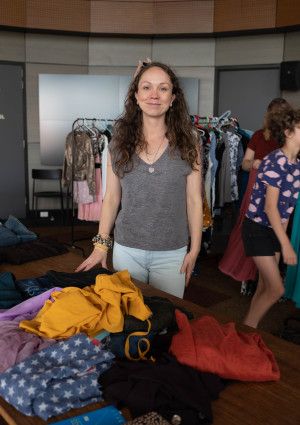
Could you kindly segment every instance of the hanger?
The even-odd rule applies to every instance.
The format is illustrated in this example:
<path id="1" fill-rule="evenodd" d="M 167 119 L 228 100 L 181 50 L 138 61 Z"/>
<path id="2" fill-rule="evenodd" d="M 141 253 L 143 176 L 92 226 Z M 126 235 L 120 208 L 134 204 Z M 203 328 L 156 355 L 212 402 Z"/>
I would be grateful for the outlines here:
<path id="1" fill-rule="evenodd" d="M 218 119 L 220 123 L 220 121 L 226 121 L 229 117 L 230 119 L 231 114 L 231 110 L 227 110 L 227 111 L 220 115 Z"/>
<path id="2" fill-rule="evenodd" d="M 80 130 L 84 131 L 94 137 L 98 136 L 97 135 L 97 133 L 93 130 L 89 124 L 90 119 L 85 118 L 81 118 L 78 124 Z"/>
<path id="3" fill-rule="evenodd" d="M 217 130 L 222 133 L 223 132 L 223 128 L 227 126 L 232 125 L 231 120 L 231 112 L 232 111 L 228 110 L 222 114 L 218 117 L 218 122 L 216 126 L 216 130 Z"/>

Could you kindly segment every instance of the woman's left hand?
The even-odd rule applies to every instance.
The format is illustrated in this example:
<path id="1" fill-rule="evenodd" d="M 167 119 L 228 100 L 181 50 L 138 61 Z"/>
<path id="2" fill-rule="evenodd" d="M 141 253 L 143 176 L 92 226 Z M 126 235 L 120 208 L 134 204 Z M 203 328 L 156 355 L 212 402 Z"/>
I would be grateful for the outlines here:
<path id="1" fill-rule="evenodd" d="M 262 161 L 258 159 L 254 160 L 252 164 L 252 168 L 258 170 L 259 167 Z"/>
<path id="2" fill-rule="evenodd" d="M 191 252 L 188 252 L 185 256 L 182 266 L 180 270 L 181 273 L 185 273 L 185 286 L 187 287 L 189 283 L 192 273 L 194 269 L 198 254 L 196 255 Z"/>

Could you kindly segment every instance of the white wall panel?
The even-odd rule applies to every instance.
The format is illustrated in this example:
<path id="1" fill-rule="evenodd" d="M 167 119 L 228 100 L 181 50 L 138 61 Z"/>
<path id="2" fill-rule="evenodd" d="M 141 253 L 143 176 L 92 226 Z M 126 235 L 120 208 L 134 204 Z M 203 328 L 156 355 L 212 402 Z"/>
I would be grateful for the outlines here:
<path id="1" fill-rule="evenodd" d="M 39 143 L 40 136 L 39 133 L 39 120 L 38 77 L 39 73 L 60 74 L 86 74 L 88 69 L 85 67 L 77 66 L 36 64 L 26 64 L 26 90 L 27 94 L 26 99 L 27 105 L 27 137 L 28 143 Z"/>
<path id="2" fill-rule="evenodd" d="M 138 62 L 139 59 L 143 59 L 147 57 L 151 57 L 151 39 L 123 38 L 107 38 L 91 37 L 89 40 L 89 65 L 127 66 L 135 66 Z"/>
<path id="3" fill-rule="evenodd" d="M 284 34 L 271 34 L 269 35 L 263 35 L 217 38 L 216 41 L 216 59 L 215 64 L 216 66 L 239 65 L 271 64 L 280 63 L 283 57 L 284 43 Z"/>

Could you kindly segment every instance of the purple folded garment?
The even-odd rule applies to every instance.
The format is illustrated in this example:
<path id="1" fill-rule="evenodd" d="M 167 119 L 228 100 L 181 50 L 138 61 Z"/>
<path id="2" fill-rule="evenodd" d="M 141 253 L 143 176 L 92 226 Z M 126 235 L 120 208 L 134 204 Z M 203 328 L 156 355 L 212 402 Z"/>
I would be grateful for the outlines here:
<path id="1" fill-rule="evenodd" d="M 61 288 L 57 287 L 51 289 L 41 294 L 31 298 L 15 306 L 0 313 L 0 322 L 4 320 L 15 320 L 19 322 L 24 319 L 17 320 L 19 316 L 30 313 L 33 314 L 33 318 L 37 313 L 43 306 L 46 301 L 51 298 L 52 292 L 57 291 L 61 291 Z"/>
<path id="2" fill-rule="evenodd" d="M 22 361 L 36 352 L 47 347 L 57 342 L 53 339 L 46 339 L 27 332 L 19 328 L 19 321 L 9 320 L 0 321 L 0 371 L 1 373 L 5 371 L 10 367 Z M 21 320 L 29 320 L 34 316 L 30 313 L 18 317 Z"/>

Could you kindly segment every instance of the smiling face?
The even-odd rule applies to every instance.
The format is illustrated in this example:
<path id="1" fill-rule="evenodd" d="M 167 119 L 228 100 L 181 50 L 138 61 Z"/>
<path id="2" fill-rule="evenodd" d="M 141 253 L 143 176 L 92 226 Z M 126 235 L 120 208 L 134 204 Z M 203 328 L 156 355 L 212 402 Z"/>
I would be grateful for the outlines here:
<path id="1" fill-rule="evenodd" d="M 172 92 L 173 87 L 169 75 L 162 69 L 158 67 L 152 67 L 143 73 L 138 84 L 138 89 L 135 95 L 136 100 L 144 115 L 155 117 L 159 117 L 164 116 L 175 98 L 175 96 Z"/>

